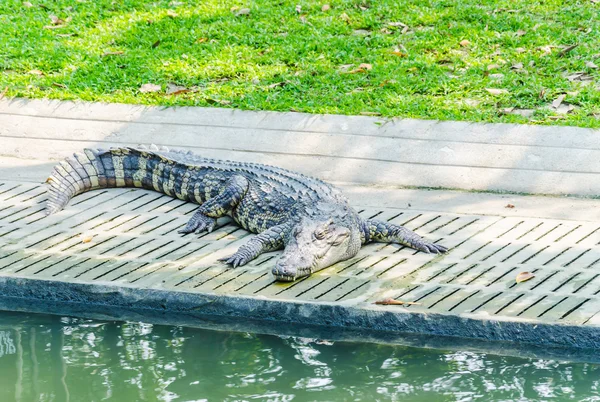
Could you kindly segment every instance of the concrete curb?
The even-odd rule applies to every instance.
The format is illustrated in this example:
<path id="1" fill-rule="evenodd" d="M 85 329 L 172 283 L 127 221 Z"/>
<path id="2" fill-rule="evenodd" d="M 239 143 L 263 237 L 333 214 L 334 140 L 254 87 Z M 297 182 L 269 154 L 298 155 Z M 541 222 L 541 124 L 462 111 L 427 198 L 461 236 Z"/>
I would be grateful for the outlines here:
<path id="1" fill-rule="evenodd" d="M 527 322 L 475 319 L 453 315 L 407 312 L 401 306 L 393 310 L 376 306 L 369 309 L 346 306 L 341 303 L 311 303 L 292 300 L 272 300 L 232 295 L 226 297 L 210 294 L 165 291 L 154 289 L 144 289 L 122 286 L 66 282 L 0 277 L 0 292 L 4 297 L 23 299 L 31 303 L 38 302 L 40 306 L 59 302 L 74 305 L 86 305 L 97 311 L 105 308 L 109 311 L 120 309 L 153 312 L 150 316 L 157 313 L 185 315 L 189 319 L 203 320 L 207 316 L 250 319 L 284 324 L 317 325 L 328 327 L 365 330 L 371 333 L 388 332 L 420 334 L 459 338 L 472 338 L 489 341 L 507 341 L 541 346 L 592 349 L 600 349 L 600 328 L 593 326 L 577 326 L 540 323 L 534 326 Z"/>
<path id="2" fill-rule="evenodd" d="M 544 194 L 570 194 L 584 196 L 596 196 L 600 187 L 600 138 L 598 130 L 564 127 L 425 121 L 406 119 L 389 121 L 363 116 L 312 115 L 297 113 L 259 112 L 204 108 L 165 108 L 33 100 L 0 101 L 0 155 L 31 159 L 58 159 L 84 147 L 99 147 L 153 143 L 179 148 L 188 148 L 209 157 L 266 163 L 292 169 L 330 181 L 365 185 L 437 187 L 489 191 L 505 191 Z"/>

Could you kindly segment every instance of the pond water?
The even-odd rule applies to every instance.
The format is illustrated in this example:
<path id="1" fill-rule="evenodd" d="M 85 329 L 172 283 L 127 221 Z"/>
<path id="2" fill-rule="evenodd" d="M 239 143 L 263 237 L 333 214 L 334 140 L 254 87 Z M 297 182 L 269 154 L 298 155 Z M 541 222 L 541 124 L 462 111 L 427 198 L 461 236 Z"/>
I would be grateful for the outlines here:
<path id="1" fill-rule="evenodd" d="M 0 401 L 203 401 L 436 401 L 518 401 L 549 400 L 600 401 L 600 366 L 587 363 L 569 363 L 546 360 L 505 357 L 471 352 L 425 349 L 367 343 L 333 342 L 314 339 L 207 330 L 139 323 L 110 322 L 30 314 L 0 313 Z"/>

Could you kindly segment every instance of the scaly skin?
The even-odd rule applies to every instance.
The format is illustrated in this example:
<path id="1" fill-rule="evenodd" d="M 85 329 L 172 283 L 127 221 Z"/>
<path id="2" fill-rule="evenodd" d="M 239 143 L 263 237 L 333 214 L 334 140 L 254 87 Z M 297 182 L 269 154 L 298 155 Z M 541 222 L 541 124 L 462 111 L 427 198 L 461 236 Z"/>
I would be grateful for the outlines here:
<path id="1" fill-rule="evenodd" d="M 428 253 L 442 253 L 447 251 L 445 247 L 428 242 L 406 228 L 383 221 L 362 219 L 338 190 L 325 182 L 280 168 L 258 164 L 208 159 L 190 153 L 152 146 L 148 148 L 117 148 L 106 151 L 86 149 L 59 163 L 48 180 L 49 197 L 45 212 L 49 214 L 62 210 L 73 196 L 94 189 L 112 187 L 135 187 L 154 190 L 185 201 L 201 205 L 180 233 L 212 231 L 219 217 L 230 215 L 242 228 L 258 234 L 224 261 L 234 267 L 244 265 L 263 253 L 283 248 L 284 252 L 272 272 L 277 280 L 291 281 L 355 256 L 362 245 L 375 241 L 401 244 Z"/>

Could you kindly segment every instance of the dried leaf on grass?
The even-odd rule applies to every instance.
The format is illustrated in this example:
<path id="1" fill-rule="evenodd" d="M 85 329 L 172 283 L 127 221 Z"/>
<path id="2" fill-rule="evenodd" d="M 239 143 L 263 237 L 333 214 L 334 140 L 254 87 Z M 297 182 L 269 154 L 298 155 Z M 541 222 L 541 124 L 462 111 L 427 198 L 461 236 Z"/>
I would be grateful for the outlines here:
<path id="1" fill-rule="evenodd" d="M 23 6 L 27 8 L 32 8 L 33 6 L 33 4 L 27 1 L 25 1 L 24 3 L 23 1 Z"/>
<path id="2" fill-rule="evenodd" d="M 44 71 L 43 73 L 42 71 L 37 69 L 33 69 L 28 72 L 28 74 L 33 75 L 43 76 L 44 75 Z"/>
<path id="3" fill-rule="evenodd" d="M 226 100 L 222 100 L 210 98 L 207 98 L 205 99 L 207 103 L 212 104 L 228 105 L 232 103 L 231 101 Z"/>
<path id="4" fill-rule="evenodd" d="M 594 63 L 595 62 L 589 61 L 585 63 L 586 67 L 587 67 L 591 69 L 598 69 L 598 66 Z"/>
<path id="5" fill-rule="evenodd" d="M 52 85 L 59 88 L 65 89 L 69 88 L 64 84 L 53 82 Z"/>
<path id="6" fill-rule="evenodd" d="M 535 277 L 535 276 L 533 273 L 529 272 L 520 272 L 516 277 L 516 283 L 521 283 L 529 280 Z"/>
<path id="7" fill-rule="evenodd" d="M 573 50 L 577 47 L 578 47 L 578 44 L 573 44 L 575 45 L 570 45 L 563 48 L 558 54 L 559 57 L 563 57 L 564 56 Z"/>
<path id="8" fill-rule="evenodd" d="M 329 10 L 331 9 L 329 8 L 331 8 L 329 4 L 324 4 L 321 9 L 321 11 L 325 12 Z"/>
<path id="9" fill-rule="evenodd" d="M 372 65 L 367 63 L 361 63 L 358 67 L 358 68 L 348 71 L 349 67 L 353 66 L 351 65 L 344 65 L 340 66 L 341 72 L 345 74 L 349 74 L 364 73 L 372 69 Z"/>
<path id="10" fill-rule="evenodd" d="M 101 57 L 104 57 L 116 55 L 121 55 L 125 53 L 122 51 L 113 51 L 111 52 L 106 52 L 101 55 Z"/>
<path id="11" fill-rule="evenodd" d="M 556 109 L 560 107 L 562 103 L 566 96 L 565 94 L 560 94 L 552 103 L 552 107 Z"/>
<path id="12" fill-rule="evenodd" d="M 498 95 L 507 94 L 509 93 L 508 90 L 504 89 L 490 88 L 485 88 L 485 90 L 489 93 L 493 95 Z"/>
<path id="13" fill-rule="evenodd" d="M 519 37 L 526 35 L 527 31 L 522 30 L 518 30 L 516 33 L 516 36 Z"/>
<path id="14" fill-rule="evenodd" d="M 178 14 L 174 11 L 169 9 L 168 11 L 167 9 L 167 14 L 169 17 L 174 18 L 178 17 Z"/>
<path id="15" fill-rule="evenodd" d="M 365 112 L 360 112 L 360 115 L 367 116 L 381 116 L 381 113 L 377 112 L 371 112 L 363 111 Z"/>
<path id="16" fill-rule="evenodd" d="M 535 111 L 534 109 L 524 109 L 513 107 L 508 107 L 510 108 L 506 108 L 502 109 L 502 113 L 505 114 L 517 115 L 522 116 L 527 118 L 531 118 L 534 115 Z"/>
<path id="17" fill-rule="evenodd" d="M 243 8 L 238 11 L 237 11 L 235 15 L 237 16 L 248 15 L 250 14 L 251 10 L 248 8 Z"/>
<path id="18" fill-rule="evenodd" d="M 470 41 L 465 39 L 460 42 L 459 41 L 460 46 L 464 47 L 468 47 L 471 43 Z"/>
<path id="19" fill-rule="evenodd" d="M 161 91 L 162 87 L 160 85 L 149 83 L 145 83 L 147 84 L 143 84 L 140 88 L 139 91 L 143 93 L 152 93 Z"/>
<path id="20" fill-rule="evenodd" d="M 353 31 L 353 35 L 358 36 L 367 36 L 371 34 L 371 32 L 367 30 L 363 29 L 358 29 Z"/>
<path id="21" fill-rule="evenodd" d="M 340 19 L 341 19 L 346 22 L 349 23 L 350 19 L 350 18 L 347 13 L 343 13 L 340 15 Z"/>
<path id="22" fill-rule="evenodd" d="M 577 72 L 566 76 L 566 78 L 570 81 L 593 81 L 593 77 L 590 75 L 584 72 Z"/>
<path id="23" fill-rule="evenodd" d="M 418 305 L 421 303 L 413 302 L 408 302 L 392 299 L 394 298 L 386 298 L 388 299 L 379 300 L 374 302 L 374 304 L 379 305 Z"/>
<path id="24" fill-rule="evenodd" d="M 5 87 L 3 91 L 0 94 L 0 100 L 2 100 L 5 96 L 8 91 L 9 87 L 7 87 L 9 86 Z"/>
<path id="25" fill-rule="evenodd" d="M 192 90 L 184 86 L 180 86 L 172 83 L 167 83 L 166 95 L 177 95 L 185 93 L 191 92 Z"/>

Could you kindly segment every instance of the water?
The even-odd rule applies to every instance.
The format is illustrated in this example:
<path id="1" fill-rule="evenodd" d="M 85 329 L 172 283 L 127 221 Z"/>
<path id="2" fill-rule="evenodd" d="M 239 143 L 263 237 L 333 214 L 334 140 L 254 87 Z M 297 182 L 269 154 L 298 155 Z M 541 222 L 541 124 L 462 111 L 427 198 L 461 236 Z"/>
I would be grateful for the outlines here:
<path id="1" fill-rule="evenodd" d="M 547 400 L 600 401 L 600 366 L 587 363 L 561 363 L 557 361 L 497 356 L 471 352 L 445 351 L 364 343 L 332 342 L 313 339 L 216 331 L 138 323 L 109 322 L 39 315 L 0 313 L 0 402 L 19 401 L 210 401 L 388 401 L 520 401 Z"/>

